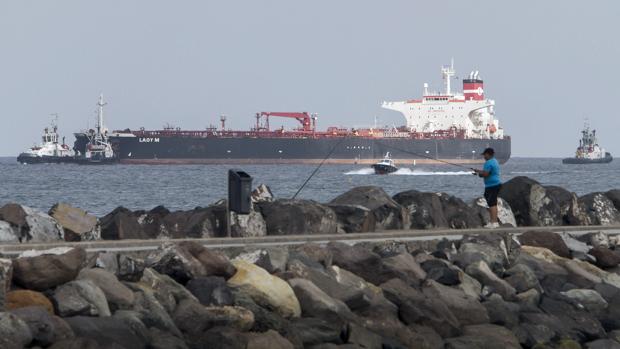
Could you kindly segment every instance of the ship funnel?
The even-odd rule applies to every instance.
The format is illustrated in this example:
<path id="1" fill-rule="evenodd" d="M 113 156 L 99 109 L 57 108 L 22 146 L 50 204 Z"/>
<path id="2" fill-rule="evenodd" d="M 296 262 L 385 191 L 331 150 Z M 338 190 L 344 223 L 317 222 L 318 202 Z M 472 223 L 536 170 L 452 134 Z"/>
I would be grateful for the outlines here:
<path id="1" fill-rule="evenodd" d="M 466 100 L 484 100 L 483 81 L 479 77 L 479 71 L 472 71 L 469 76 L 469 79 L 463 79 L 463 90 L 464 96 Z"/>

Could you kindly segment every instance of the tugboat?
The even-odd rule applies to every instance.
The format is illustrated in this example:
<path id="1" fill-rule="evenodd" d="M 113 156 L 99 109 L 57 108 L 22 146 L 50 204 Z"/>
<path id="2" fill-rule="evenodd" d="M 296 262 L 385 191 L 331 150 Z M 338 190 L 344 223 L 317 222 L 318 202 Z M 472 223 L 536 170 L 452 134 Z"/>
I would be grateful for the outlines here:
<path id="1" fill-rule="evenodd" d="M 395 172 L 398 170 L 390 156 L 390 152 L 387 152 L 383 160 L 380 161 L 370 166 L 374 169 L 376 175 L 377 174 L 387 174 Z"/>
<path id="2" fill-rule="evenodd" d="M 17 161 L 23 164 L 52 163 L 68 163 L 75 162 L 75 153 L 64 141 L 64 136 L 62 143 L 59 143 L 59 137 L 57 123 L 57 114 L 56 117 L 52 122 L 51 127 L 46 127 L 43 132 L 41 144 L 34 146 L 19 154 Z"/>
<path id="3" fill-rule="evenodd" d="M 108 103 L 104 103 L 102 93 L 97 104 L 98 106 L 97 124 L 96 129 L 91 129 L 84 133 L 88 141 L 85 148 L 84 154 L 78 154 L 77 161 L 80 164 L 111 164 L 116 162 L 117 160 L 109 140 L 107 128 L 104 127 L 103 120 L 103 107 Z"/>
<path id="4" fill-rule="evenodd" d="M 578 148 L 574 157 L 562 159 L 562 164 L 591 164 L 608 163 L 612 161 L 613 159 L 612 155 L 599 146 L 596 136 L 596 130 L 590 130 L 588 123 L 586 122 L 582 131 L 582 139 L 580 139 Z"/>

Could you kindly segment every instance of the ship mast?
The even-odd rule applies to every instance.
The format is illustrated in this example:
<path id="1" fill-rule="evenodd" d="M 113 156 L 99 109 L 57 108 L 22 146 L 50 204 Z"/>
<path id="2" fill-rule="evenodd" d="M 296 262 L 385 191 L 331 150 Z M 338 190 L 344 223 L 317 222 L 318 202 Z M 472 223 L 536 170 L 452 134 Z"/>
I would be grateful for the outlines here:
<path id="1" fill-rule="evenodd" d="M 451 78 L 455 75 L 454 64 L 454 60 L 452 57 L 451 61 L 451 65 L 449 66 L 442 66 L 441 70 L 443 75 L 443 79 L 445 80 L 446 93 L 447 97 L 451 95 Z"/>
<path id="2" fill-rule="evenodd" d="M 98 110 L 97 129 L 97 134 L 101 136 L 103 129 L 103 107 L 108 103 L 104 103 L 103 96 L 103 94 L 100 94 L 99 100 L 97 104 L 98 106 Z"/>

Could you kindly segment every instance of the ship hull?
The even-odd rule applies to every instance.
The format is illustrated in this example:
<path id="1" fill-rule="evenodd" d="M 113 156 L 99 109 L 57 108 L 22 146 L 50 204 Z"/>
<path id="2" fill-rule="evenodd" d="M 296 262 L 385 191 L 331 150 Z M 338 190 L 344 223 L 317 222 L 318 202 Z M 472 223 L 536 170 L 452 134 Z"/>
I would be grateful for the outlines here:
<path id="1" fill-rule="evenodd" d="M 613 161 L 613 157 L 608 153 L 605 157 L 597 159 L 574 158 L 566 158 L 562 160 L 563 165 L 564 164 L 600 164 L 609 163 Z"/>
<path id="2" fill-rule="evenodd" d="M 161 136 L 157 138 L 143 138 L 125 135 L 120 137 L 110 136 L 116 156 L 121 163 L 136 164 L 310 164 L 322 162 L 344 164 L 372 164 L 383 158 L 388 151 L 394 160 L 403 164 L 426 163 L 435 163 L 439 160 L 460 163 L 479 163 L 483 161 L 481 155 L 482 150 L 488 147 L 494 148 L 498 161 L 503 164 L 511 157 L 511 138 L 497 139 L 425 139 L 385 138 L 379 139 L 355 137 L 337 138 L 273 138 L 261 137 L 251 138 L 195 137 Z"/>

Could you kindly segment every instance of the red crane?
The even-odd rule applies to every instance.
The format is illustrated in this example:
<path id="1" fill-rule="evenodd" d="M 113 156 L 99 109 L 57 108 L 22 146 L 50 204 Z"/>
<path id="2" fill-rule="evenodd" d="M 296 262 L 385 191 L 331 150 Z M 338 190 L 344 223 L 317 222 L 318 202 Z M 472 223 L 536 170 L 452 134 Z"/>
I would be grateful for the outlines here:
<path id="1" fill-rule="evenodd" d="M 297 120 L 301 123 L 301 128 L 298 130 L 305 132 L 314 132 L 316 128 L 316 120 L 317 118 L 315 114 L 311 115 L 306 112 L 261 112 L 256 114 L 257 122 L 256 127 L 256 131 L 261 129 L 259 122 L 261 117 L 265 117 L 265 124 L 264 128 L 266 131 L 270 131 L 269 122 L 269 117 L 272 116 L 276 117 L 293 118 Z"/>

